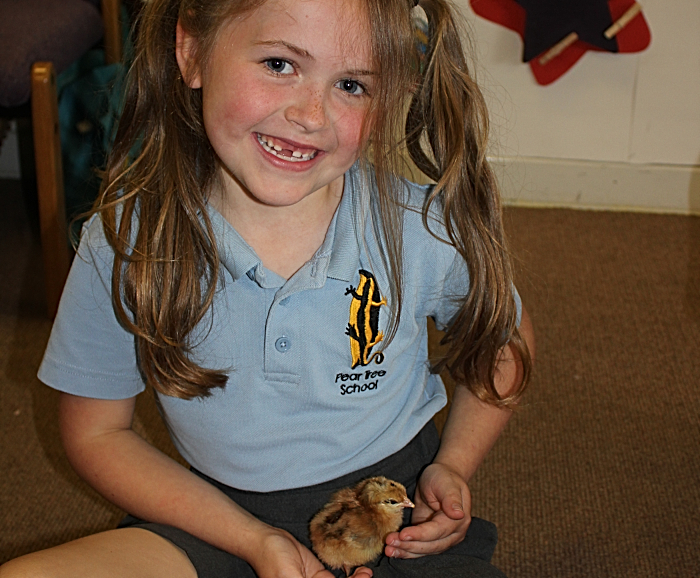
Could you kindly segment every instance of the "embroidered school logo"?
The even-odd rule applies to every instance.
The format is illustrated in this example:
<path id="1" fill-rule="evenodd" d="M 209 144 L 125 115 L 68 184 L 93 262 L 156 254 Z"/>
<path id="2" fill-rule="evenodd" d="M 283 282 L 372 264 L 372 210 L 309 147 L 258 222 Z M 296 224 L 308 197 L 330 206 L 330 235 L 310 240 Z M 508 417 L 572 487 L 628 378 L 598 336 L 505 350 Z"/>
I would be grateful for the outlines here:
<path id="1" fill-rule="evenodd" d="M 360 281 L 356 289 L 352 285 L 346 290 L 345 295 L 352 295 L 352 301 L 350 307 L 350 315 L 346 333 L 350 338 L 350 342 L 352 357 L 352 370 L 359 365 L 365 366 L 376 359 L 376 363 L 382 363 L 384 357 L 381 352 L 372 353 L 372 348 L 383 340 L 383 332 L 379 330 L 379 313 L 381 305 L 386 305 L 386 299 L 382 297 L 373 274 L 365 270 L 359 269 Z"/>

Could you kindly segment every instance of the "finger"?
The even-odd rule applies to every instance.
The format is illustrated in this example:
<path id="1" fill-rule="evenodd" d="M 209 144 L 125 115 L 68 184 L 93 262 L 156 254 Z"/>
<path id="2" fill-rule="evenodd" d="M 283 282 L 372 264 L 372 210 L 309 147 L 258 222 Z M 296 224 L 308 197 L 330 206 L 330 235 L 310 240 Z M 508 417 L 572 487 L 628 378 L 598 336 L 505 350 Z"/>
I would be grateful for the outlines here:
<path id="1" fill-rule="evenodd" d="M 416 492 L 415 499 L 416 508 L 420 507 L 429 509 L 434 511 L 440 509 L 440 498 L 436 494 L 431 487 L 419 487 Z"/>
<path id="2" fill-rule="evenodd" d="M 435 491 L 431 495 L 425 496 L 425 501 L 430 508 L 435 511 L 442 511 L 449 517 L 453 519 L 460 519 L 464 517 L 465 513 L 470 507 L 470 497 L 468 489 L 464 483 L 455 483 L 454 479 L 450 479 L 447 483 L 440 487 L 435 487 Z"/>
<path id="3" fill-rule="evenodd" d="M 414 526 L 425 522 L 429 520 L 436 515 L 436 512 L 440 511 L 439 506 L 434 510 L 426 506 L 420 508 L 416 507 L 411 514 L 411 522 Z"/>
<path id="4" fill-rule="evenodd" d="M 461 491 L 451 491 L 442 499 L 440 506 L 442 511 L 450 518 L 454 520 L 462 519 L 465 515 L 465 509 L 463 504 Z"/>
<path id="5" fill-rule="evenodd" d="M 366 567 L 361 566 L 355 570 L 352 576 L 352 578 L 371 578 L 373 575 L 373 571 L 370 569 Z"/>
<path id="6" fill-rule="evenodd" d="M 311 575 L 311 578 L 335 578 L 332 573 L 327 570 L 320 570 L 314 574 Z"/>
<path id="7" fill-rule="evenodd" d="M 311 578 L 335 578 L 333 574 L 327 570 L 324 570 L 326 569 L 318 571 L 318 572 L 311 575 Z"/>
<path id="8" fill-rule="evenodd" d="M 398 543 L 400 541 L 399 532 L 393 532 L 389 534 L 388 534 L 386 538 L 385 539 L 385 543 L 388 544 L 393 544 L 391 543 L 396 542 Z"/>
<path id="9" fill-rule="evenodd" d="M 416 541 L 429 542 L 442 539 L 454 534 L 464 537 L 471 522 L 471 516 L 465 515 L 461 519 L 455 520 L 449 518 L 441 512 L 437 512 L 432 519 L 422 523 L 404 528 L 399 534 L 398 541 L 393 539 L 391 545 L 401 548 L 403 542 L 411 542 Z"/>
<path id="10" fill-rule="evenodd" d="M 455 532 L 461 521 L 454 521 L 448 518 L 443 513 L 438 513 L 431 519 L 414 526 L 409 526 L 401 530 L 398 537 L 398 542 L 409 542 L 413 541 L 430 542 L 444 538 Z M 397 546 L 400 544 L 391 544 Z"/>
<path id="11" fill-rule="evenodd" d="M 462 538 L 456 533 L 445 538 L 429 542 L 402 542 L 401 547 L 389 546 L 385 547 L 385 554 L 389 557 L 406 559 L 415 558 L 440 553 L 450 548 L 460 542 Z"/>

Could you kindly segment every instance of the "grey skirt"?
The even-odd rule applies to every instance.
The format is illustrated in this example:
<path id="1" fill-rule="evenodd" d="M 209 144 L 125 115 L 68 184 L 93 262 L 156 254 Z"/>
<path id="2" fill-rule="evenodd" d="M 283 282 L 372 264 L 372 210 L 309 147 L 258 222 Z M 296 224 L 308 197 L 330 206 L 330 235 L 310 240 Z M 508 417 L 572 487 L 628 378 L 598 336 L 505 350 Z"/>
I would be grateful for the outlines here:
<path id="1" fill-rule="evenodd" d="M 308 521 L 324 505 L 335 491 L 354 484 L 364 478 L 381 475 L 402 483 L 407 489 L 409 496 L 413 496 L 420 473 L 433 460 L 439 445 L 439 437 L 431 420 L 413 440 L 398 452 L 371 466 L 318 485 L 288 490 L 265 493 L 243 491 L 223 485 L 199 472 L 192 471 L 222 491 L 239 505 L 266 523 L 287 531 L 309 548 Z M 498 539 L 495 524 L 478 518 L 473 518 L 464 541 L 443 553 L 409 560 L 388 558 L 383 555 L 367 566 L 373 569 L 375 578 L 504 578 L 504 574 L 489 563 Z M 256 574 L 246 562 L 174 527 L 153 523 L 128 516 L 119 524 L 119 528 L 136 527 L 149 530 L 171 541 L 188 555 L 200 578 L 255 578 Z M 410 517 L 410 510 L 406 510 L 406 525 Z M 345 576 L 341 569 L 335 576 Z"/>

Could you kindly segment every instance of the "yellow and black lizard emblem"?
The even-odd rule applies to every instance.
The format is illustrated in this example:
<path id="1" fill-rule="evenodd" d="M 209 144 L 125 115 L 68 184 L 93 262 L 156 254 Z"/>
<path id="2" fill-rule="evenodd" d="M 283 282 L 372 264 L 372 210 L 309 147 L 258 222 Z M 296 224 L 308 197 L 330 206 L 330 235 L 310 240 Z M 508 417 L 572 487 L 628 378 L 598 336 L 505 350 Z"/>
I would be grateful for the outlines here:
<path id="1" fill-rule="evenodd" d="M 345 295 L 351 294 L 353 298 L 350 307 L 350 320 L 345 333 L 350 337 L 353 369 L 359 365 L 365 366 L 375 359 L 380 364 L 383 360 L 383 354 L 379 352 L 371 354 L 372 348 L 383 340 L 383 332 L 379 330 L 379 313 L 381 305 L 386 305 L 386 299 L 382 297 L 375 278 L 371 272 L 360 269 L 360 281 L 356 290 L 352 285 L 347 289 Z"/>

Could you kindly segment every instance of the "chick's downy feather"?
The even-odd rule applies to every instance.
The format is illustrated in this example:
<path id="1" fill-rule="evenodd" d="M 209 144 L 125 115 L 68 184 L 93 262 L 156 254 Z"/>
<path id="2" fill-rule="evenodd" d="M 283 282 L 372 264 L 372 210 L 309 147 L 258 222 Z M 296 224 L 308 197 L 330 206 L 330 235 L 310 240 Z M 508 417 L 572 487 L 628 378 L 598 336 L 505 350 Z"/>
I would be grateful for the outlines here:
<path id="1" fill-rule="evenodd" d="M 310 538 L 314 549 L 320 560 L 332 569 L 343 568 L 348 576 L 354 567 L 362 565 L 376 558 L 383 550 L 386 536 L 399 529 L 403 516 L 403 508 L 415 506 L 409 499 L 403 485 L 383 477 L 373 477 L 362 481 L 352 488 L 343 489 L 334 494 L 331 499 L 310 521 Z"/>

